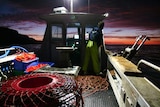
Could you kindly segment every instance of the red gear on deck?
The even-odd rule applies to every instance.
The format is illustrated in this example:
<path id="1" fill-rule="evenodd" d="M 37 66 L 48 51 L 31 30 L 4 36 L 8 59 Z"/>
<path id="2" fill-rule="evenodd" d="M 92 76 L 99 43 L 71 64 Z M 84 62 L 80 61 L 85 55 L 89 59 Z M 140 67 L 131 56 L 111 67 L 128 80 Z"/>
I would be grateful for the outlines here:
<path id="1" fill-rule="evenodd" d="M 25 61 L 32 60 L 36 58 L 36 55 L 32 53 L 28 53 L 24 52 L 22 53 L 16 57 L 16 60 L 19 61 Z"/>
<path id="2" fill-rule="evenodd" d="M 8 80 L 2 84 L 0 96 L 0 105 L 5 106 L 3 107 L 10 106 L 30 107 L 35 107 L 35 106 L 39 107 L 43 107 L 45 106 L 49 107 L 50 106 L 54 107 L 63 106 L 79 106 L 79 102 L 81 98 L 82 99 L 81 95 L 81 91 L 79 87 L 77 85 L 74 79 L 68 76 L 59 74 L 43 73 L 32 73 L 34 74 L 29 74 L 21 76 L 16 77 L 12 77 L 14 78 Z"/>

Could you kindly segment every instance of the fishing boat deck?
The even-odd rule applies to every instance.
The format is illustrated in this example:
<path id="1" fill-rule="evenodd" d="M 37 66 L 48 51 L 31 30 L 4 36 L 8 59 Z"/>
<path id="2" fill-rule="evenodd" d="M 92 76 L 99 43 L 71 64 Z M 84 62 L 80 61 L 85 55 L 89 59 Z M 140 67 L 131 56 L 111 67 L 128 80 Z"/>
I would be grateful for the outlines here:
<path id="1" fill-rule="evenodd" d="M 135 105 L 139 105 L 149 107 L 149 106 L 156 107 L 159 105 L 160 105 L 160 90 L 152 83 L 145 77 L 143 76 L 141 71 L 139 70 L 138 70 L 137 66 L 130 61 L 126 59 L 121 56 L 116 56 L 108 55 L 108 58 L 113 68 L 109 70 L 111 71 L 109 72 L 114 71 L 116 77 L 116 81 L 115 83 L 115 78 L 112 78 L 112 75 L 109 73 L 111 80 L 112 87 L 115 92 L 116 93 L 120 95 L 116 95 L 118 100 L 118 97 L 121 97 L 121 100 L 118 101 L 119 104 L 123 106 L 121 103 L 124 103 L 124 105 L 129 105 L 130 106 Z"/>
<path id="2" fill-rule="evenodd" d="M 57 73 L 69 75 L 72 75 L 77 76 L 80 70 L 80 67 L 79 66 L 75 66 L 63 68 L 53 67 L 48 66 L 44 67 L 34 71 L 34 74 L 36 71 L 36 73 L 40 72 L 44 72 Z"/>
<path id="3" fill-rule="evenodd" d="M 110 85 L 108 89 L 109 90 L 100 91 L 93 94 L 89 96 L 84 98 L 84 107 L 118 107 L 118 105 L 117 101 L 115 97 L 112 89 Z"/>
<path id="4" fill-rule="evenodd" d="M 118 105 L 123 106 L 125 105 L 125 106 L 129 107 L 127 105 L 128 104 L 129 106 L 134 105 L 143 105 L 147 107 L 151 106 L 156 107 L 159 105 L 160 105 L 160 90 L 152 83 L 145 77 L 142 75 L 142 71 L 139 70 L 135 64 L 134 64 L 130 61 L 120 56 L 113 56 L 108 54 L 108 60 L 110 63 L 108 67 L 107 78 L 109 78 L 110 85 L 108 89 L 103 91 L 99 91 L 84 98 L 84 107 L 117 107 Z M 37 72 L 45 72 L 48 70 L 47 69 L 51 72 L 55 72 L 60 73 L 69 74 L 69 75 L 73 73 L 73 75 L 77 76 L 80 70 L 80 67 L 78 66 L 74 66 L 70 68 L 63 68 L 59 69 L 54 67 L 49 68 L 45 68 L 37 70 Z M 113 71 L 114 73 L 110 72 Z M 121 99 L 121 101 L 118 100 Z M 14 57 L 16 56 L 11 56 Z M 119 83 L 121 84 L 116 84 Z"/>

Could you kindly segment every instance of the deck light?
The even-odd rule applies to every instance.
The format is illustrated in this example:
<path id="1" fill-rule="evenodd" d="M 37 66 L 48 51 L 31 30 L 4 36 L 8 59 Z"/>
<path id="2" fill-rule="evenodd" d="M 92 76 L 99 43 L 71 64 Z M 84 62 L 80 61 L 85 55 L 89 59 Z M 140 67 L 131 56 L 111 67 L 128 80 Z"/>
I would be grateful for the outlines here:
<path id="1" fill-rule="evenodd" d="M 67 13 L 69 11 L 64 7 L 56 7 L 58 8 L 53 8 L 54 13 Z"/>
<path id="2" fill-rule="evenodd" d="M 73 13 L 73 0 L 70 0 L 70 12 Z"/>
<path id="3" fill-rule="evenodd" d="M 109 16 L 109 13 L 105 13 L 104 16 L 107 17 Z"/>

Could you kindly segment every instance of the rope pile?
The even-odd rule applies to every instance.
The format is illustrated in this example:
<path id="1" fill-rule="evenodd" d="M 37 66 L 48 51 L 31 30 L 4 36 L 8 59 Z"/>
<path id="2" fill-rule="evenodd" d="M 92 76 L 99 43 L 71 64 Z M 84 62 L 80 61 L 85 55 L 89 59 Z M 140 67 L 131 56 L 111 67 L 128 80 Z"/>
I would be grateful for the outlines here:
<path id="1" fill-rule="evenodd" d="M 108 89 L 109 84 L 106 79 L 107 78 L 103 78 L 100 76 L 94 76 L 90 75 L 88 76 L 77 76 L 76 79 L 77 83 L 82 89 L 82 93 L 83 97 L 86 97 L 98 91 L 102 91 Z"/>
<path id="2" fill-rule="evenodd" d="M 81 90 L 77 85 L 74 79 L 68 76 L 59 74 L 43 73 L 32 73 L 34 74 L 29 74 L 12 78 L 3 83 L 1 87 L 0 98 L 0 105 L 6 107 L 10 106 L 27 107 L 73 107 L 79 107 L 80 105 L 80 101 L 82 100 L 81 91 Z"/>

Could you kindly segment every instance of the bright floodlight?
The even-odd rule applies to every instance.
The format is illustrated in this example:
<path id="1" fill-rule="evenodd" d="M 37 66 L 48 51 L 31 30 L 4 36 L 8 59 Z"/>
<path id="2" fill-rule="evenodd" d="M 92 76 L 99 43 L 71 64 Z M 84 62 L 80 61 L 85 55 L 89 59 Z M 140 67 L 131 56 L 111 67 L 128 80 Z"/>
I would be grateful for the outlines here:
<path id="1" fill-rule="evenodd" d="M 73 10 L 73 0 L 70 0 L 70 11 L 72 14 Z"/>
<path id="2" fill-rule="evenodd" d="M 53 11 L 56 13 L 67 13 L 69 11 L 64 7 L 56 7 L 58 8 L 54 8 Z"/>
<path id="3" fill-rule="evenodd" d="M 110 15 L 107 13 L 105 13 L 104 16 L 107 17 Z"/>

